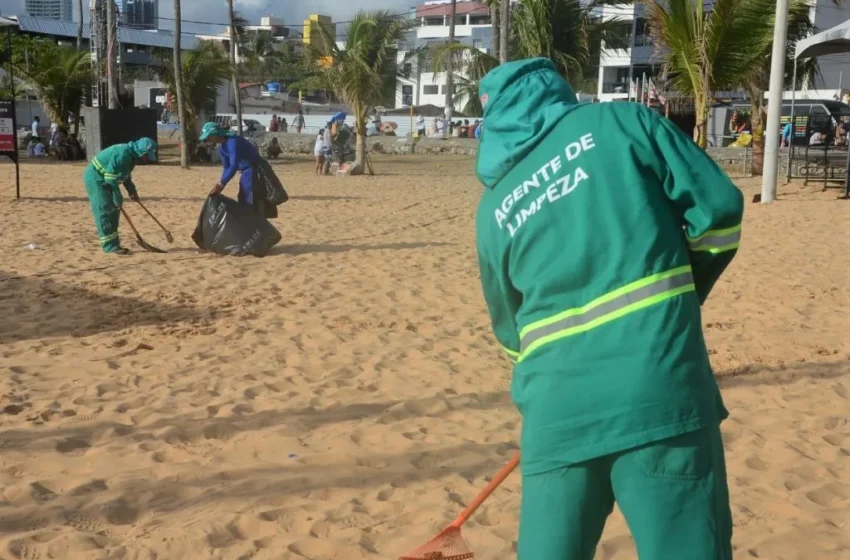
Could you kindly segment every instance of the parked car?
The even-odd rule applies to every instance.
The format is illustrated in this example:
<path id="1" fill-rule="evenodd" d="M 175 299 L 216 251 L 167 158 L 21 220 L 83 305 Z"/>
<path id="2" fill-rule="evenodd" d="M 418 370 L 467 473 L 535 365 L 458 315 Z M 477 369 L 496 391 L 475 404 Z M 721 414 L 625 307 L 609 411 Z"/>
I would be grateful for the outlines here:
<path id="1" fill-rule="evenodd" d="M 266 132 L 267 128 L 258 121 L 253 119 L 243 119 L 243 132 L 246 134 L 257 134 Z M 238 130 L 238 126 L 234 118 L 231 122 L 231 128 L 234 132 Z"/>

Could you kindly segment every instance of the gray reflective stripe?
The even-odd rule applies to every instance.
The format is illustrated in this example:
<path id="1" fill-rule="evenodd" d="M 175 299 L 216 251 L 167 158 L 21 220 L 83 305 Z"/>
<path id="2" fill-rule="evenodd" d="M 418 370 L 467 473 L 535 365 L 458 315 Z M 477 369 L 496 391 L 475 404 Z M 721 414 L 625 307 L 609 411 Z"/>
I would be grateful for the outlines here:
<path id="1" fill-rule="evenodd" d="M 537 340 L 564 330 L 582 326 L 600 318 L 639 302 L 678 288 L 682 288 L 694 283 L 692 272 L 689 270 L 676 276 L 666 278 L 624 294 L 589 310 L 582 314 L 568 317 L 554 323 L 542 326 L 527 333 L 521 338 L 521 347 L 523 353 Z"/>
<path id="2" fill-rule="evenodd" d="M 735 244 L 740 242 L 741 234 L 740 230 L 736 232 L 721 236 L 709 235 L 698 240 L 689 242 L 689 246 L 691 250 L 698 250 L 706 248 L 720 248 Z"/>

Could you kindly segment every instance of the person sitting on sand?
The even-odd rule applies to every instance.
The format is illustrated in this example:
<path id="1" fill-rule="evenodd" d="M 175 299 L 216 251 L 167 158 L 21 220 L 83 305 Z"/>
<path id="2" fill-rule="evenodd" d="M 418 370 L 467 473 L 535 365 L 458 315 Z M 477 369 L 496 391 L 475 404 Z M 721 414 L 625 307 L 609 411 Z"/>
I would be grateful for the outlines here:
<path id="1" fill-rule="evenodd" d="M 277 158 L 282 152 L 282 150 L 276 137 L 274 137 L 266 148 L 266 152 L 269 157 L 273 158 Z"/>
<path id="2" fill-rule="evenodd" d="M 539 58 L 502 64 L 482 79 L 480 90 L 487 131 L 482 138 L 475 172 L 485 187 L 475 219 L 481 282 L 494 333 L 514 365 L 511 394 L 523 418 L 521 442 L 522 491 L 517 559 L 522 560 L 591 560 L 608 518 L 617 502 L 631 530 L 640 559 L 732 560 L 732 522 L 720 422 L 728 416 L 712 371 L 701 322 L 701 307 L 740 246 L 743 195 L 709 156 L 669 120 L 639 103 L 581 104 L 550 59 Z"/>
<path id="3" fill-rule="evenodd" d="M 142 138 L 132 142 L 114 145 L 100 152 L 91 160 L 84 173 L 84 182 L 102 249 L 106 253 L 125 255 L 129 253 L 128 249 L 121 247 L 118 229 L 123 197 L 118 184 L 122 182 L 131 200 L 139 201 L 138 191 L 131 178 L 131 173 L 138 163 L 156 162 L 157 143 L 148 138 Z"/>

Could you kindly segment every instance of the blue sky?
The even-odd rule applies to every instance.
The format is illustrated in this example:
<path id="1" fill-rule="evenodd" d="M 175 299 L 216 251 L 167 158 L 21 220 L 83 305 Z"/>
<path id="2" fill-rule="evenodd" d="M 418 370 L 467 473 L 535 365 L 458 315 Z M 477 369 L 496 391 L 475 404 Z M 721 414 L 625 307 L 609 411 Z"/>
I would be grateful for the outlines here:
<path id="1" fill-rule="evenodd" d="M 310 13 L 320 13 L 332 16 L 335 21 L 347 20 L 357 9 L 386 9 L 397 13 L 411 11 L 411 7 L 422 2 L 415 0 L 356 0 L 352 2 L 346 2 L 339 0 L 235 0 L 236 9 L 251 21 L 258 21 L 262 15 L 273 15 L 284 18 L 287 24 L 300 25 Z M 184 20 L 191 20 L 215 22 L 225 22 L 227 18 L 227 0 L 182 0 L 182 15 Z M 0 12 L 4 15 L 12 15 L 23 12 L 24 0 L 0 0 Z M 184 31 L 204 33 L 224 31 L 224 27 L 212 26 L 203 26 L 184 24 Z M 160 0 L 160 17 L 165 18 L 173 18 L 173 0 Z M 172 29 L 172 21 L 162 19 L 159 25 L 165 29 Z M 84 0 L 86 9 L 90 0 Z M 78 0 L 72 0 L 75 8 Z"/>

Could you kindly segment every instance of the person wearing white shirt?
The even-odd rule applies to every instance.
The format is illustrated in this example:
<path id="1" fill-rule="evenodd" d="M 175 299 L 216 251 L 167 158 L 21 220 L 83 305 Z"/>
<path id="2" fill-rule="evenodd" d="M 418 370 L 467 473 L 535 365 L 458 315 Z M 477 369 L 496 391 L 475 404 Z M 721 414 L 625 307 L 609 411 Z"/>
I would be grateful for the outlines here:
<path id="1" fill-rule="evenodd" d="M 40 126 L 40 117 L 36 116 L 31 126 L 32 130 L 33 141 L 40 139 L 40 134 L 39 130 Z"/>

